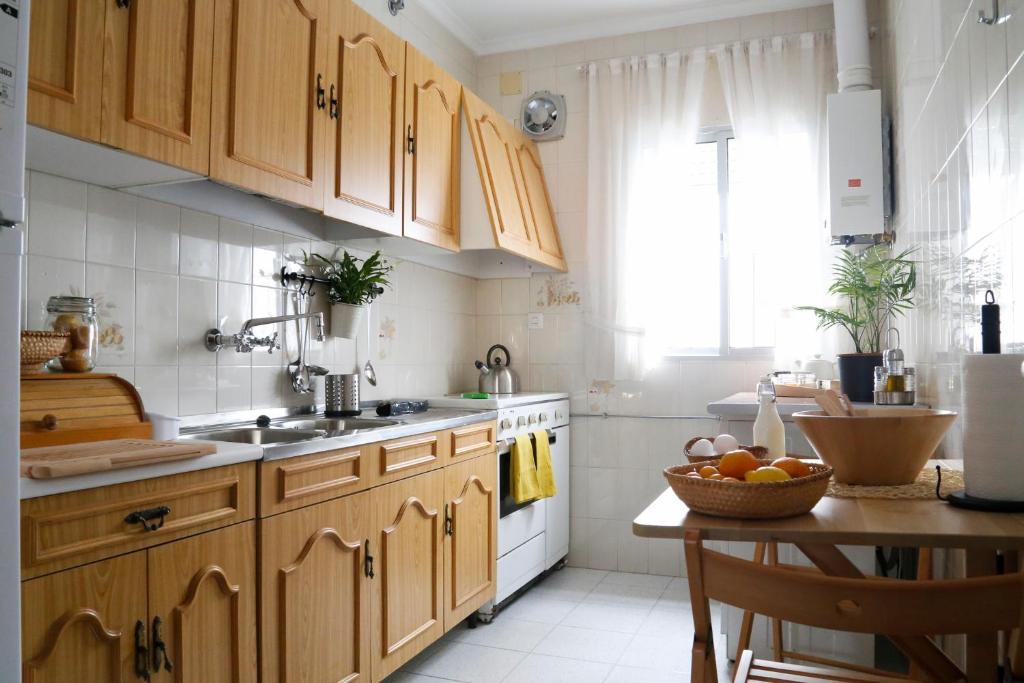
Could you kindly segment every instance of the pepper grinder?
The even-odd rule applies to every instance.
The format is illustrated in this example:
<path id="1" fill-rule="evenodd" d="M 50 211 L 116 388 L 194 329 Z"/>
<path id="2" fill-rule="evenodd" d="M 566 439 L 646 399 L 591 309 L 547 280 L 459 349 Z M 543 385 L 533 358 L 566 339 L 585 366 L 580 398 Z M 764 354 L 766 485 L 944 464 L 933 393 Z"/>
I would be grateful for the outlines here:
<path id="1" fill-rule="evenodd" d="M 981 307 L 981 322 L 982 354 L 1001 354 L 1000 323 L 1000 307 L 995 302 L 995 296 L 993 290 L 987 290 L 985 296 L 986 303 Z"/>

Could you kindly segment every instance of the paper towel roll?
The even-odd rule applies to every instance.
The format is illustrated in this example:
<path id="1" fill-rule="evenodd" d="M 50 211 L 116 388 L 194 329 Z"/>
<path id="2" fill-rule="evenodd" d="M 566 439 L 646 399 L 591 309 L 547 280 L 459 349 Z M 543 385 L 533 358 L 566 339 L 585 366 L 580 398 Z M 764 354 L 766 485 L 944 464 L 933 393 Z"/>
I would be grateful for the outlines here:
<path id="1" fill-rule="evenodd" d="M 995 500 L 1024 500 L 1024 377 L 1022 373 L 1023 354 L 983 354 L 965 356 L 963 360 L 964 470 L 966 493 L 971 496 Z"/>

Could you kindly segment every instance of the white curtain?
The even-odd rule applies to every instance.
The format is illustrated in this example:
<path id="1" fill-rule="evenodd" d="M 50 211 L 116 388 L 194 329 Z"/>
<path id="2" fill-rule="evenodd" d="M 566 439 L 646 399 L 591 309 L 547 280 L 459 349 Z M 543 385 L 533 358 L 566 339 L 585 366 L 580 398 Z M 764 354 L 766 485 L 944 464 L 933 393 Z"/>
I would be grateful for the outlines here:
<path id="1" fill-rule="evenodd" d="M 684 207 L 680 205 L 675 188 L 697 137 L 707 55 L 703 49 L 689 53 L 615 59 L 587 65 L 589 108 L 587 238 L 589 291 L 587 360 L 589 376 L 602 379 L 639 380 L 647 369 L 660 360 L 670 341 L 673 302 L 682 294 L 664 273 L 682 274 L 686 255 L 673 248 L 671 236 L 679 234 Z M 656 281 L 650 273 L 660 274 Z"/>
<path id="2" fill-rule="evenodd" d="M 729 209 L 729 266 L 730 330 L 746 338 L 732 338 L 733 346 L 776 346 L 778 364 L 813 353 L 831 354 L 832 349 L 824 348 L 810 313 L 793 313 L 792 306 L 823 303 L 834 255 L 824 223 L 827 207 L 827 153 L 826 96 L 837 91 L 835 50 L 832 31 L 770 38 L 718 46 L 711 50 L 721 80 L 734 134 Z"/>

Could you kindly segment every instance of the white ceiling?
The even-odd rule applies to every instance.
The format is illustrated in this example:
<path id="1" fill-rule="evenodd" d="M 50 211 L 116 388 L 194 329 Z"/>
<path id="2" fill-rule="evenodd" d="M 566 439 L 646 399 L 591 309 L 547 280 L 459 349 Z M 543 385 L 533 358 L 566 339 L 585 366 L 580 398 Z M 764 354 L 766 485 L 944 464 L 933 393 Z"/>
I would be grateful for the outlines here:
<path id="1" fill-rule="evenodd" d="M 575 41 L 763 13 L 827 4 L 832 0 L 412 0 L 418 2 L 479 55 L 558 44 Z"/>

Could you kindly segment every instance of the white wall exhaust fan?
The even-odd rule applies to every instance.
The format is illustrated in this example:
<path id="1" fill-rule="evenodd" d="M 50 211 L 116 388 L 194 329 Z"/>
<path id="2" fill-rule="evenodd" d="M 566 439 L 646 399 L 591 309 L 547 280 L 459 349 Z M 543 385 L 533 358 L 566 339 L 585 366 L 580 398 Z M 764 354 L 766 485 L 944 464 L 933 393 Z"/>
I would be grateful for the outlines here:
<path id="1" fill-rule="evenodd" d="M 563 95 L 557 95 L 545 90 L 536 92 L 524 100 L 521 113 L 522 128 L 529 137 L 537 141 L 550 141 L 562 139 L 565 133 L 566 117 L 565 99 Z"/>

